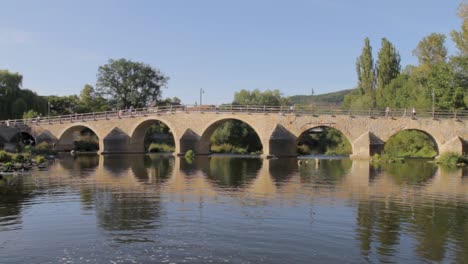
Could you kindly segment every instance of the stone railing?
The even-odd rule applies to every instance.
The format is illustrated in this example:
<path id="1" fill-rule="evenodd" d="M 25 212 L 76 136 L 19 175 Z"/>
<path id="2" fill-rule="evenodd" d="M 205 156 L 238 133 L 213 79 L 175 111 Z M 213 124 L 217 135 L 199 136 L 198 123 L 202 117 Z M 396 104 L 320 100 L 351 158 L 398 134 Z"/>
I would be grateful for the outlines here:
<path id="1" fill-rule="evenodd" d="M 206 112 L 221 113 L 241 113 L 264 114 L 289 114 L 319 116 L 320 115 L 329 115 L 333 116 L 337 115 L 360 116 L 367 116 L 370 118 L 417 118 L 421 117 L 437 119 L 451 119 L 462 120 L 468 118 L 468 111 L 455 111 L 441 110 L 435 111 L 418 109 L 414 115 L 411 109 L 392 109 L 389 111 L 385 109 L 350 109 L 331 107 L 314 107 L 310 105 L 278 106 L 254 105 L 175 105 L 169 106 L 150 107 L 137 109 L 125 109 L 101 112 L 83 113 L 78 113 L 70 115 L 65 115 L 45 117 L 39 117 L 27 119 L 4 120 L 0 121 L 0 126 L 23 126 L 49 124 L 63 123 L 68 122 L 80 122 L 104 120 L 145 116 L 182 112 L 188 113 L 195 112 L 202 113 Z"/>

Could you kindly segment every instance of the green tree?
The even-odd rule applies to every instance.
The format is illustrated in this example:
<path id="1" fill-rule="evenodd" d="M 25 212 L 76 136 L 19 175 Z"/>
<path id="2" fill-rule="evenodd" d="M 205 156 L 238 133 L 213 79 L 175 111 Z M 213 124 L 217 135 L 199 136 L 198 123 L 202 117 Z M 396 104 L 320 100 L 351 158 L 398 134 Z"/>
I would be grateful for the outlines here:
<path id="1" fill-rule="evenodd" d="M 413 52 L 413 53 L 418 59 L 420 65 L 424 68 L 429 68 L 434 65 L 441 63 L 445 63 L 447 58 L 447 49 L 445 46 L 445 35 L 436 33 L 433 33 L 428 36 L 422 39 L 419 43 L 417 47 Z"/>
<path id="2" fill-rule="evenodd" d="M 468 3 L 465 2 L 460 4 L 457 15 L 463 20 L 462 25 L 462 27 L 460 31 L 453 30 L 450 34 L 459 51 L 459 55 L 464 56 L 468 56 Z"/>
<path id="3" fill-rule="evenodd" d="M 27 105 L 24 99 L 23 98 L 19 98 L 15 100 L 12 105 L 11 112 L 14 118 L 20 118 L 22 117 L 24 112 L 26 112 L 27 108 Z"/>
<path id="4" fill-rule="evenodd" d="M 375 92 L 374 90 L 376 81 L 375 80 L 375 74 L 374 63 L 372 55 L 372 49 L 369 38 L 366 38 L 362 51 L 361 55 L 357 58 L 356 65 L 356 69 L 358 77 L 358 89 L 360 93 L 369 96 L 371 100 L 369 107 L 375 106 Z"/>
<path id="5" fill-rule="evenodd" d="M 78 112 L 80 100 L 79 100 L 78 96 L 74 95 L 70 96 L 48 96 L 47 99 L 50 104 L 51 115 L 68 115 L 73 114 Z"/>
<path id="6" fill-rule="evenodd" d="M 169 78 L 162 74 L 159 69 L 154 68 L 149 65 L 143 63 L 130 61 L 122 58 L 117 60 L 109 60 L 107 64 L 99 67 L 96 89 L 96 93 L 108 99 L 113 98 L 114 107 L 123 108 L 128 108 L 130 107 L 139 108 L 147 106 L 157 101 L 161 98 L 161 88 L 166 87 Z"/>
<path id="7" fill-rule="evenodd" d="M 95 90 L 92 85 L 86 84 L 80 92 L 79 103 L 77 107 L 77 112 L 79 113 L 90 112 L 100 112 L 110 110 L 110 108 L 107 101 L 102 97 L 96 94 Z"/>
<path id="8" fill-rule="evenodd" d="M 33 110 L 30 110 L 26 112 L 25 111 L 22 118 L 25 119 L 35 118 L 39 116 L 39 113 Z"/>
<path id="9" fill-rule="evenodd" d="M 377 88 L 382 89 L 391 82 L 391 80 L 397 77 L 400 72 L 400 67 L 401 69 L 400 63 L 401 59 L 399 54 L 395 47 L 394 47 L 392 43 L 385 38 L 382 38 L 382 46 L 378 54 L 378 59 L 376 68 L 377 76 Z"/>
<path id="10" fill-rule="evenodd" d="M 262 105 L 273 106 L 290 105 L 290 100 L 284 97 L 279 90 L 267 90 L 263 92 L 257 89 L 250 91 L 242 89 L 241 91 L 235 93 L 234 100 L 233 104 L 246 105 Z"/>
<path id="11" fill-rule="evenodd" d="M 456 86 L 460 87 L 462 93 L 464 97 L 464 107 L 466 108 L 468 105 L 468 3 L 465 2 L 460 5 L 458 12 L 458 16 L 463 20 L 462 27 L 460 31 L 452 31 L 451 36 L 458 49 L 458 54 L 450 58 L 450 63 L 454 71 L 454 82 Z"/>
<path id="12" fill-rule="evenodd" d="M 391 96 L 391 92 L 387 88 L 391 81 L 399 75 L 400 71 L 400 56 L 393 44 L 383 37 L 382 42 L 382 46 L 378 54 L 378 59 L 376 68 L 377 78 L 377 91 L 376 100 L 378 106 L 384 107 L 389 105 L 385 98 Z"/>
<path id="13" fill-rule="evenodd" d="M 452 110 L 457 109 L 464 107 L 464 95 L 463 88 L 458 86 L 455 80 L 455 74 L 453 68 L 448 64 L 444 63 L 440 63 L 433 66 L 429 71 L 427 75 L 427 85 L 426 96 L 428 97 L 432 96 L 432 91 L 434 91 L 435 107 L 438 109 L 448 109 Z"/>

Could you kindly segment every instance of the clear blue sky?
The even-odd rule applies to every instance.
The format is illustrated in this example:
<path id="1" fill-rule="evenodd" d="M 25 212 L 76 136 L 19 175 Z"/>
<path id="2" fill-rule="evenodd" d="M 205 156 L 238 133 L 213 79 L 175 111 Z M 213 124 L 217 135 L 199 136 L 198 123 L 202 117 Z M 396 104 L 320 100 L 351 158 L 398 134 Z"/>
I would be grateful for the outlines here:
<path id="1" fill-rule="evenodd" d="M 280 89 L 285 95 L 310 94 L 312 87 L 317 94 L 352 88 L 356 86 L 355 61 L 361 50 L 364 37 L 369 36 L 375 53 L 379 50 L 381 37 L 386 37 L 395 44 L 401 55 L 403 65 L 417 63 L 411 52 L 423 37 L 433 32 L 448 34 L 453 29 L 460 29 L 461 21 L 455 16 L 460 0 L 398 0 L 386 1 L 364 0 L 314 0 L 302 1 L 242 0 L 230 1 L 210 0 L 184 1 L 180 0 L 160 1 L 82 1 L 56 0 L 38 1 L 7 0 L 1 2 L 0 29 L 0 68 L 24 74 L 23 86 L 43 95 L 59 95 L 78 94 L 85 83 L 95 84 L 98 66 L 106 63 L 109 58 L 125 58 L 146 63 L 158 68 L 171 78 L 168 88 L 163 91 L 163 97 L 180 97 L 184 103 L 191 104 L 198 100 L 198 91 L 201 86 L 205 89 L 204 103 L 220 103 L 232 101 L 234 92 L 241 89 Z M 456 52 L 449 36 L 446 43 L 451 53 Z"/>

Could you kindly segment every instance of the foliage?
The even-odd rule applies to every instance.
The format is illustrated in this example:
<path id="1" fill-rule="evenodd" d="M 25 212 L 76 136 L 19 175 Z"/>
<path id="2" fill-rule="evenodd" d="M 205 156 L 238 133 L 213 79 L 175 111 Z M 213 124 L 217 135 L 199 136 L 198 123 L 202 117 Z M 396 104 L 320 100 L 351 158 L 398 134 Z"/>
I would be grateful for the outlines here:
<path id="1" fill-rule="evenodd" d="M 12 156 L 6 152 L 4 151 L 0 151 L 0 162 L 4 163 L 5 162 L 10 162 L 12 160 Z"/>
<path id="2" fill-rule="evenodd" d="M 148 148 L 148 152 L 159 152 L 166 153 L 173 152 L 175 151 L 175 147 L 167 144 L 161 143 L 151 143 Z"/>
<path id="3" fill-rule="evenodd" d="M 459 55 L 462 56 L 468 56 L 468 3 L 465 2 L 460 4 L 457 15 L 463 20 L 461 30 L 459 31 L 453 30 L 450 34 L 459 51 Z"/>
<path id="4" fill-rule="evenodd" d="M 297 149 L 297 153 L 300 155 L 308 155 L 312 153 L 312 152 L 309 147 L 309 146 L 305 144 L 301 144 L 299 145 L 298 145 Z"/>
<path id="5" fill-rule="evenodd" d="M 273 106 L 290 105 L 288 98 L 282 96 L 281 92 L 278 90 L 267 90 L 263 92 L 257 89 L 250 91 L 242 89 L 241 91 L 235 93 L 234 100 L 233 104 L 244 105 L 262 105 Z"/>
<path id="6" fill-rule="evenodd" d="M 468 158 L 466 157 L 453 152 L 445 152 L 441 154 L 436 160 L 437 163 L 440 164 L 452 166 L 459 165 L 467 165 L 468 163 Z"/>
<path id="7" fill-rule="evenodd" d="M 305 133 L 299 138 L 298 143 L 298 154 L 304 155 L 311 154 L 341 155 L 348 155 L 352 153 L 352 148 L 350 143 L 348 139 L 339 131 L 333 128 L 329 127 L 321 127 L 324 131 L 320 133 L 312 133 L 314 134 Z"/>
<path id="8" fill-rule="evenodd" d="M 331 104 L 336 105 L 340 105 L 343 103 L 345 96 L 353 91 L 353 90 L 349 89 L 348 90 L 344 90 L 336 92 L 329 93 L 317 95 L 297 95 L 289 97 L 289 100 L 291 104 L 307 104 L 322 105 L 320 104 L 327 105 Z"/>
<path id="9" fill-rule="evenodd" d="M 29 111 L 23 113 L 23 117 L 21 118 L 25 119 L 29 119 L 38 117 L 40 114 L 34 110 L 30 109 Z"/>
<path id="10" fill-rule="evenodd" d="M 19 153 L 15 154 L 12 157 L 12 161 L 17 163 L 21 163 L 25 161 L 25 156 L 23 154 Z"/>
<path id="11" fill-rule="evenodd" d="M 86 84 L 80 93 L 79 102 L 77 106 L 77 111 L 75 111 L 79 113 L 92 112 L 101 112 L 110 110 L 110 108 L 107 101 L 102 97 L 97 94 L 93 86 Z"/>
<path id="12" fill-rule="evenodd" d="M 437 155 L 437 147 L 435 143 L 432 138 L 426 134 L 420 131 L 414 130 L 403 130 L 390 137 L 385 144 L 384 149 L 385 153 L 392 157 L 411 157 L 432 158 Z"/>
<path id="13" fill-rule="evenodd" d="M 224 143 L 220 145 L 211 145 L 211 152 L 216 153 L 223 153 L 242 154 L 247 154 L 249 153 L 247 149 L 246 148 L 238 147 L 232 145 L 230 144 Z"/>
<path id="14" fill-rule="evenodd" d="M 139 62 L 135 62 L 121 58 L 117 60 L 109 60 L 107 64 L 99 67 L 98 74 L 98 78 L 96 88 L 96 93 L 108 99 L 112 99 L 113 106 L 119 108 L 139 108 L 147 106 L 158 101 L 161 97 L 161 88 L 166 87 L 169 78 L 162 74 L 159 69 L 154 68 L 149 65 Z"/>
<path id="15" fill-rule="evenodd" d="M 381 154 L 383 155 L 378 154 L 374 154 L 371 158 L 371 161 L 377 163 L 403 163 L 404 161 L 404 159 L 397 157 L 392 156 L 386 153 Z"/>
<path id="16" fill-rule="evenodd" d="M 184 157 L 187 159 L 192 160 L 195 156 L 195 152 L 193 150 L 189 150 L 185 153 Z"/>
<path id="17" fill-rule="evenodd" d="M 445 35 L 436 33 L 433 33 L 428 36 L 422 39 L 419 43 L 417 47 L 412 53 L 417 57 L 419 62 L 421 66 L 426 67 L 430 67 L 437 64 L 446 62 L 447 54 L 447 49 L 444 44 L 445 40 Z"/>
<path id="18" fill-rule="evenodd" d="M 46 100 L 30 90 L 22 89 L 22 83 L 23 77 L 18 73 L 12 73 L 6 70 L 0 70 L 0 119 L 12 119 L 21 118 L 25 112 L 31 109 L 40 113 L 44 113 L 46 106 Z"/>
<path id="19" fill-rule="evenodd" d="M 94 141 L 82 140 L 73 141 L 75 150 L 80 151 L 95 151 L 99 150 L 99 143 Z"/>
<path id="20" fill-rule="evenodd" d="M 375 74 L 374 63 L 372 55 L 372 49 L 369 38 L 365 38 L 365 43 L 361 55 L 357 58 L 356 65 L 356 69 L 358 77 L 358 89 L 361 94 L 370 97 L 371 101 L 371 106 L 375 106 L 375 97 L 374 90 L 376 81 L 375 78 Z"/>
<path id="21" fill-rule="evenodd" d="M 70 95 L 72 96 L 48 96 L 47 99 L 50 105 L 50 113 L 52 116 L 57 115 L 70 115 L 78 112 L 79 106 L 80 100 L 79 102 L 79 97 L 75 95 Z"/>
<path id="22" fill-rule="evenodd" d="M 45 162 L 46 161 L 45 157 L 44 157 L 40 155 L 39 155 L 35 157 L 35 161 L 37 164 L 41 164 Z"/>
<path id="23" fill-rule="evenodd" d="M 399 75 L 400 71 L 400 63 L 401 59 L 399 54 L 395 47 L 394 47 L 392 43 L 385 38 L 383 38 L 382 41 L 381 48 L 378 54 L 378 59 L 376 67 L 376 71 L 377 89 L 383 89 L 395 78 Z"/>
<path id="24" fill-rule="evenodd" d="M 210 139 L 211 145 L 219 146 L 221 145 L 228 144 L 233 146 L 238 149 L 246 149 L 246 153 L 261 151 L 262 147 L 261 141 L 256 133 L 250 126 L 243 122 L 238 120 L 229 120 L 220 124 L 213 134 Z M 215 149 L 221 150 L 224 148 L 215 147 Z"/>
<path id="25" fill-rule="evenodd" d="M 56 152 L 53 148 L 53 145 L 45 141 L 44 141 L 37 144 L 33 147 L 32 146 L 31 151 L 33 154 L 42 155 L 51 155 L 56 154 Z"/>

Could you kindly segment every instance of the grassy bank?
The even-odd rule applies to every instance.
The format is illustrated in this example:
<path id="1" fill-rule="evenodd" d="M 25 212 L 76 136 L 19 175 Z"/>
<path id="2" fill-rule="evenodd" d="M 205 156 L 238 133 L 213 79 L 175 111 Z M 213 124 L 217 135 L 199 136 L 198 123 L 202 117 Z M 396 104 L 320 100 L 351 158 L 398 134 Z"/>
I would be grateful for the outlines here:
<path id="1" fill-rule="evenodd" d="M 33 147 L 29 146 L 24 147 L 20 152 L 16 153 L 11 153 L 4 151 L 0 151 L 0 172 L 16 171 L 21 170 L 28 170 L 34 167 L 40 166 L 47 162 L 46 156 L 56 155 L 56 153 L 53 149 L 53 145 L 43 142 Z"/>

